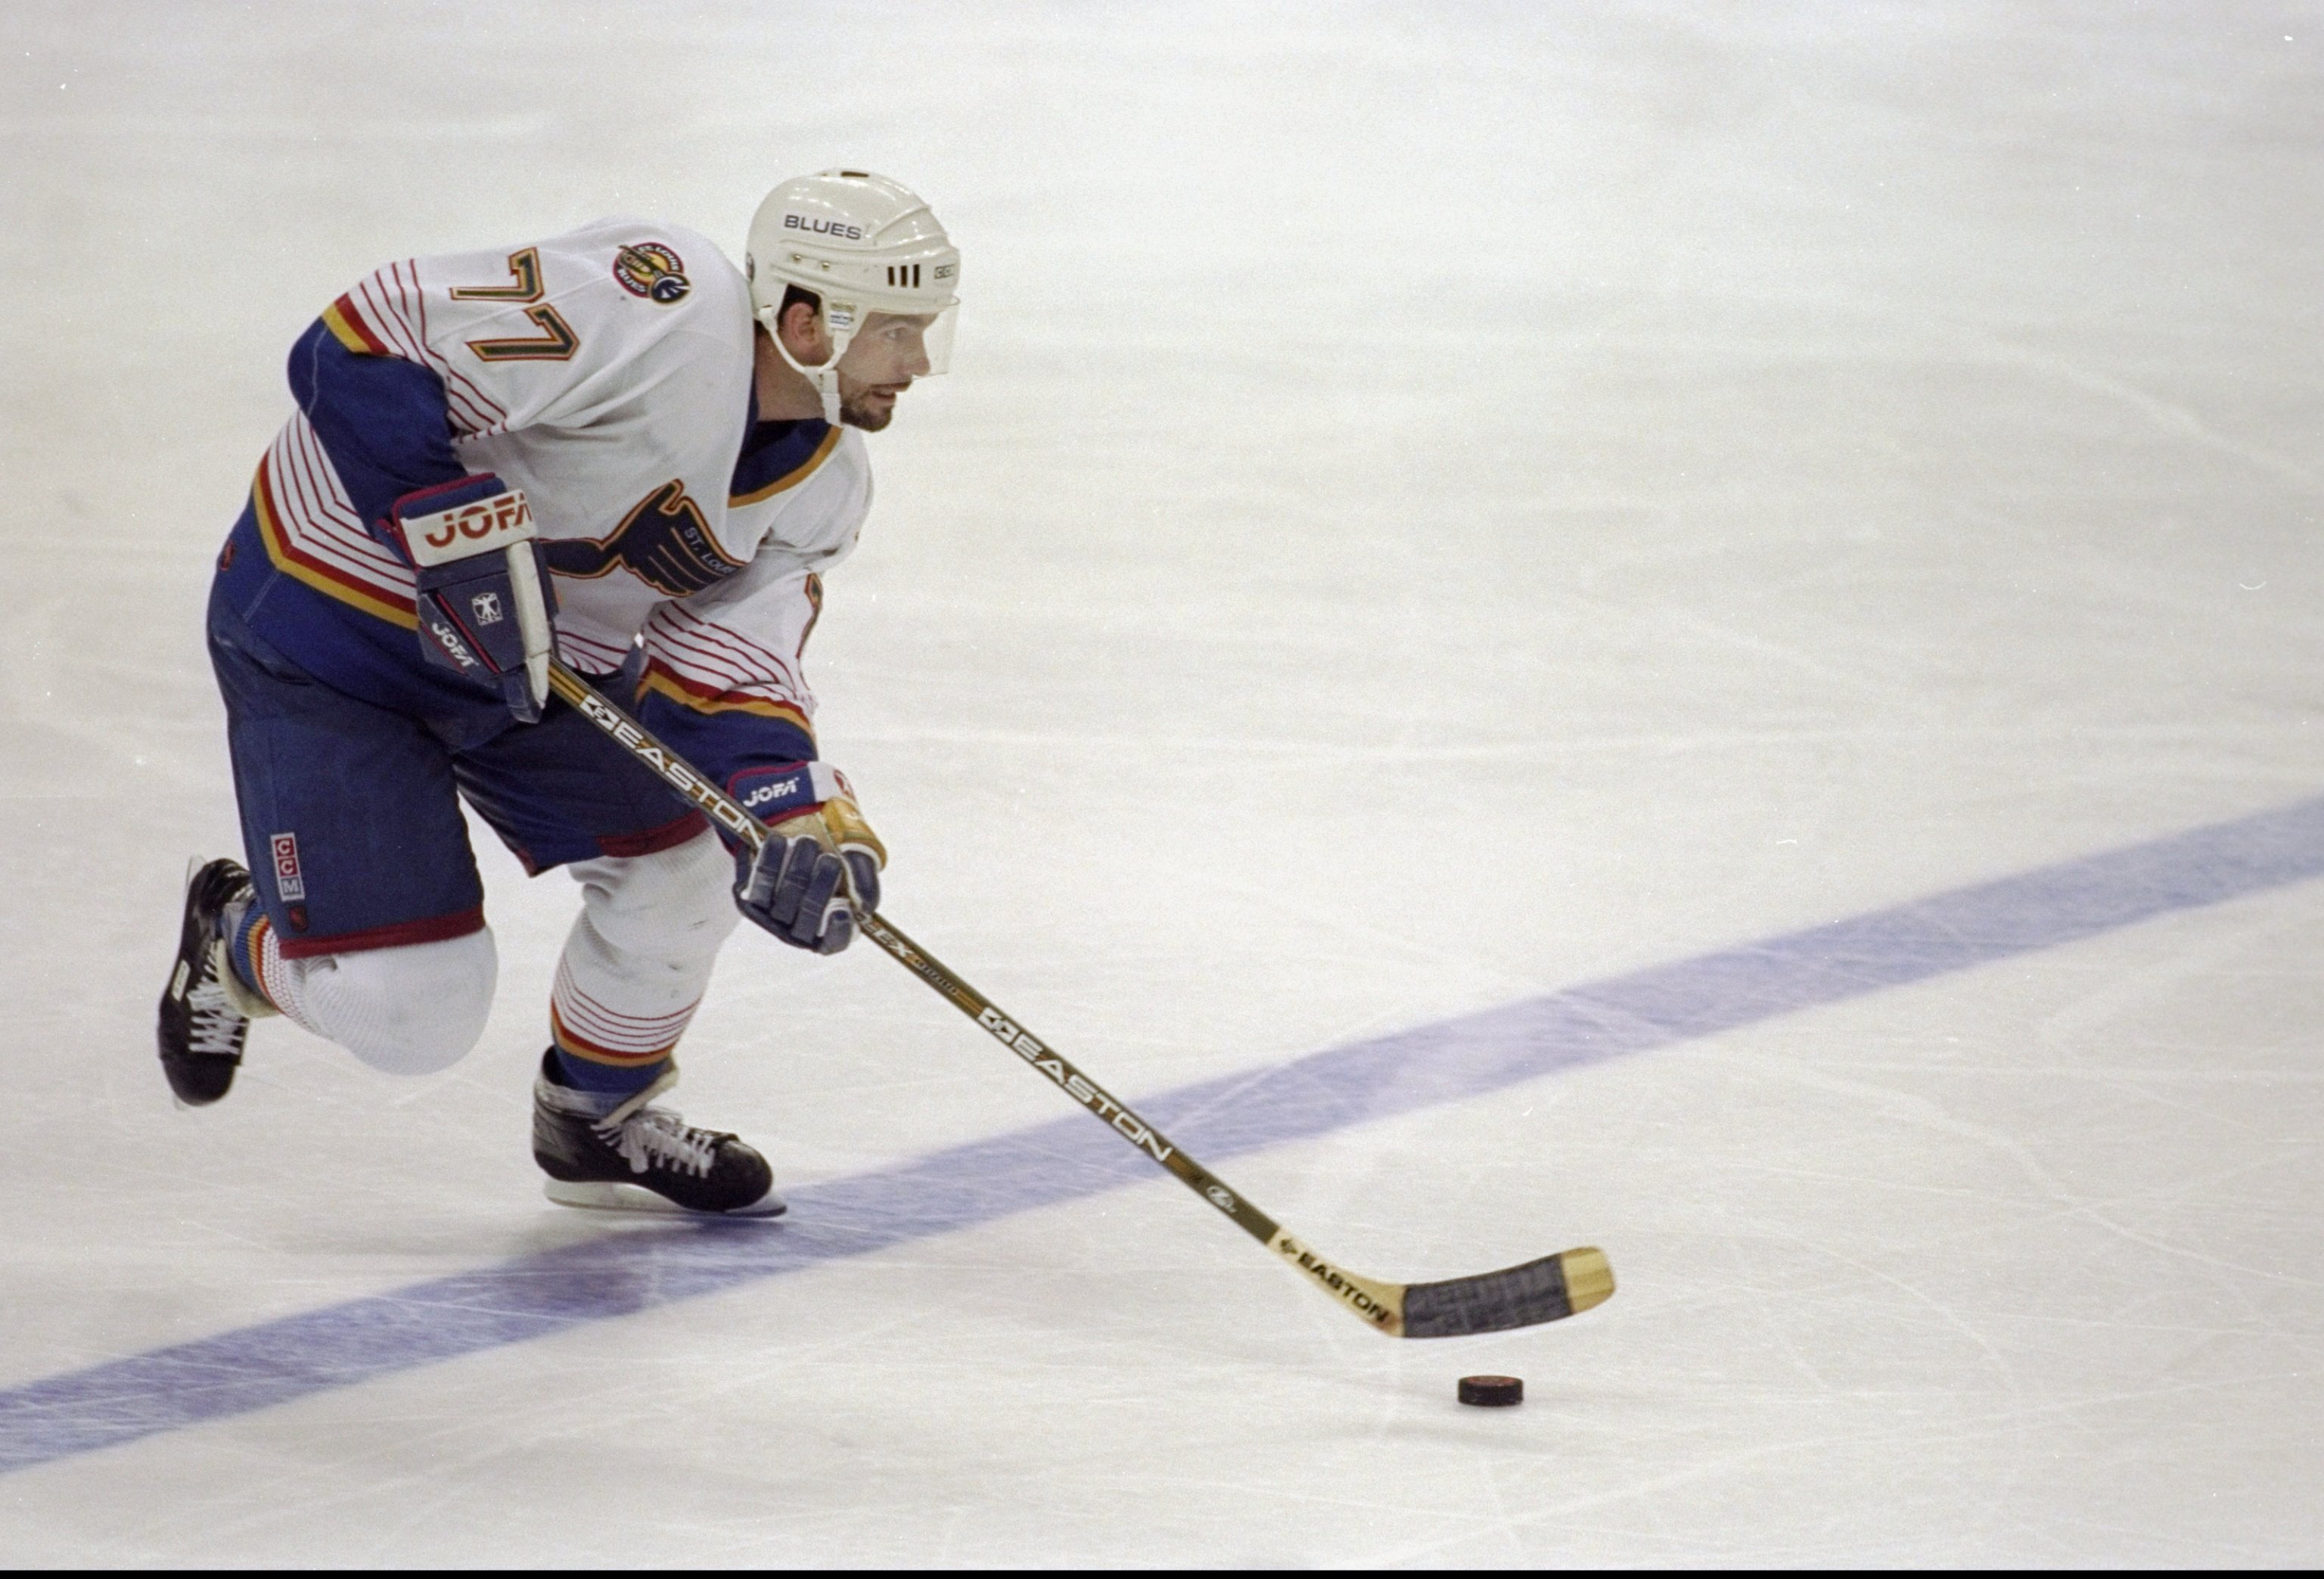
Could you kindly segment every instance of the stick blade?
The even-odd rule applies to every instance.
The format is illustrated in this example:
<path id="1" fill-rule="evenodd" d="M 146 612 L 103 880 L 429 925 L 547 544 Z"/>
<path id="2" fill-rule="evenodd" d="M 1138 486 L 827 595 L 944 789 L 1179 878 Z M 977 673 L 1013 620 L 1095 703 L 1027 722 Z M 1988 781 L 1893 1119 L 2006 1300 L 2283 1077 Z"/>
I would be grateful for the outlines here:
<path id="1" fill-rule="evenodd" d="M 1558 1320 L 1603 1303 L 1616 1290 L 1613 1274 L 1604 1252 L 1595 1247 L 1582 1247 L 1509 1268 L 1471 1277 L 1406 1286 L 1402 1335 L 1416 1338 L 1457 1336 L 1513 1329 Z"/>

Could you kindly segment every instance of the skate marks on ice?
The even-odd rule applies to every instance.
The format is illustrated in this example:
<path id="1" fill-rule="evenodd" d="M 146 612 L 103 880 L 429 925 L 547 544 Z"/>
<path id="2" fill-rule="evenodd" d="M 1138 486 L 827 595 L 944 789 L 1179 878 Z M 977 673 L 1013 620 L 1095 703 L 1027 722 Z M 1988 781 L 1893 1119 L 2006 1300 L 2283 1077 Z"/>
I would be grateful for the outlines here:
<path id="1" fill-rule="evenodd" d="M 1271 1068 L 1203 1082 L 1139 1103 L 1204 1159 L 1233 1156 L 1481 1094 L 1567 1068 L 1660 1048 L 2096 936 L 2125 926 L 2324 875 L 2324 797 L 1308 1056 Z M 744 1283 L 967 1228 L 1160 1177 L 1074 1113 L 1043 1124 L 936 1152 L 908 1164 L 798 1188 L 780 1226 L 713 1222 L 613 1232 L 585 1242 L 0 1390 L 1 1473 L 734 1288 Z"/>

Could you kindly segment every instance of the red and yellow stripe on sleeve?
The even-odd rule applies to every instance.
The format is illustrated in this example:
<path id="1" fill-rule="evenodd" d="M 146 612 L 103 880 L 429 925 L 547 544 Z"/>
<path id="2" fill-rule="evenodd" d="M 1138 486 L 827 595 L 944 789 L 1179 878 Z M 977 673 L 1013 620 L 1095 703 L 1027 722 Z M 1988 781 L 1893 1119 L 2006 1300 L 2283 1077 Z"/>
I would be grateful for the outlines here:
<path id="1" fill-rule="evenodd" d="M 323 310 L 321 320 L 337 339 L 353 354 L 383 356 L 392 355 L 388 347 L 364 322 L 349 296 L 342 295 Z"/>

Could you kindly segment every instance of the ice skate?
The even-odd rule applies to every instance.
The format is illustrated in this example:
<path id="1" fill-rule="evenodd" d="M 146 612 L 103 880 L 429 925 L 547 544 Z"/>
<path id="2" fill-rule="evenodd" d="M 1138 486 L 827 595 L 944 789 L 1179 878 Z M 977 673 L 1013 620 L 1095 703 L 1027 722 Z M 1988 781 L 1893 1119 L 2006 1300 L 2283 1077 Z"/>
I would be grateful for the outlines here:
<path id="1" fill-rule="evenodd" d="M 226 956 L 224 919 L 233 906 L 252 901 L 254 892 L 248 871 L 230 858 L 218 858 L 190 871 L 186 891 L 180 951 L 158 1009 L 157 1035 L 159 1057 L 175 1098 L 184 1107 L 212 1104 L 228 1093 L 242 1057 L 254 1006 L 246 991 L 237 991 Z"/>
<path id="2" fill-rule="evenodd" d="M 544 1056 L 534 1090 L 533 1150 L 537 1162 L 549 1177 L 544 1190 L 549 1199 L 570 1207 L 770 1218 L 786 1211 L 786 1203 L 772 1189 L 770 1168 L 760 1153 L 731 1134 L 687 1126 L 677 1113 L 648 1104 L 676 1081 L 674 1071 L 636 1095 L 619 1101 L 557 1082 L 554 1049 Z"/>

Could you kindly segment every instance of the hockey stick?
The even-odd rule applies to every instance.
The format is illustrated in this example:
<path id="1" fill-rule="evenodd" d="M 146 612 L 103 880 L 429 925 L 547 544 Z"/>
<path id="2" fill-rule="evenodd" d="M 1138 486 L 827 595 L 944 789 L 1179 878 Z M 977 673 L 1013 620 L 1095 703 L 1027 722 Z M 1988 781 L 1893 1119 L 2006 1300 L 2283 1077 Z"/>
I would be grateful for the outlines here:
<path id="1" fill-rule="evenodd" d="M 875 911 L 856 911 L 863 934 L 1116 1131 L 1347 1308 L 1392 1337 L 1457 1336 L 1517 1328 L 1557 1320 L 1602 1303 L 1615 1291 L 1610 1266 L 1600 1250 L 1587 1246 L 1484 1274 L 1434 1282 L 1399 1284 L 1350 1272 L 1314 1252 L 1053 1049 L 1021 1027 Z M 764 824 L 563 663 L 551 661 L 550 688 L 556 693 L 738 840 L 756 852 L 770 836 Z"/>

